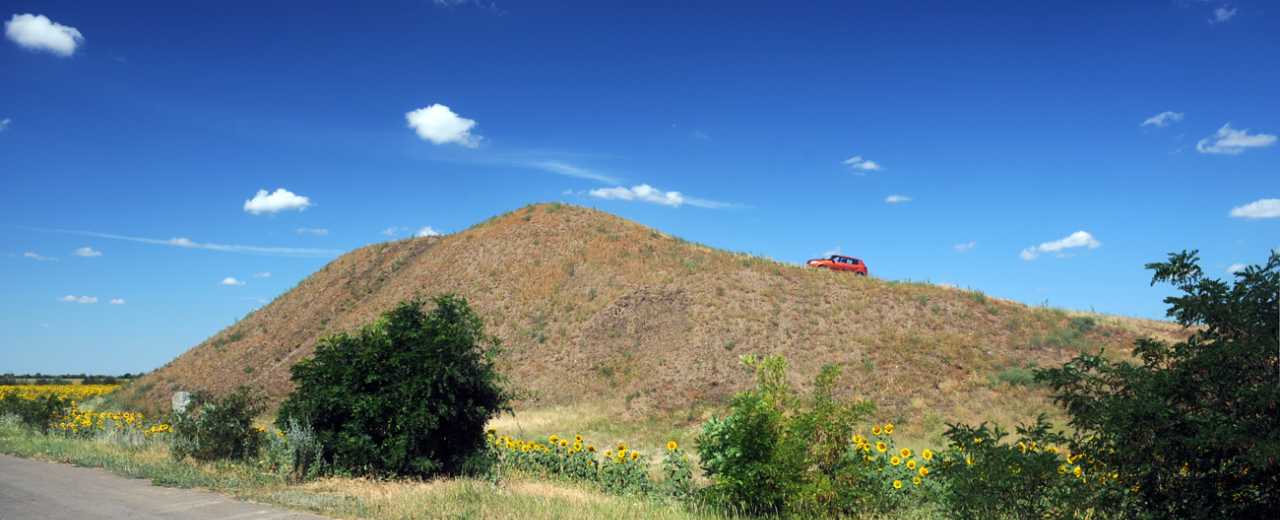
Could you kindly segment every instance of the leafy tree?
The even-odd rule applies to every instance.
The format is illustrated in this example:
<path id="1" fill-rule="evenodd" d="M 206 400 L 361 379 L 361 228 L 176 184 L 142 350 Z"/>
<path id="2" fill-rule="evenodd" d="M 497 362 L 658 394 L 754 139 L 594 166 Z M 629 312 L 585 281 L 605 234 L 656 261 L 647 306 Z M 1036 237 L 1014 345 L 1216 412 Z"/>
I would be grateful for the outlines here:
<path id="1" fill-rule="evenodd" d="M 1187 340 L 1172 344 L 1152 339 L 1140 339 L 1133 350 L 1138 362 L 1110 361 L 1099 355 L 1081 355 L 1060 368 L 1042 371 L 1037 377 L 1052 387 L 1055 401 L 1065 407 L 1076 433 L 1072 448 L 1108 469 L 1101 477 L 1113 478 L 1130 500 L 1099 501 L 1097 507 L 1122 509 L 1131 515 L 1164 518 L 1259 518 L 1273 515 L 1280 510 L 1280 364 L 1277 341 L 1278 295 L 1280 288 L 1280 254 L 1273 252 L 1266 263 L 1236 273 L 1234 284 L 1204 276 L 1196 251 L 1169 254 L 1168 261 L 1146 265 L 1154 272 L 1152 283 L 1170 283 L 1182 294 L 1166 298 L 1169 315 L 1192 332 Z"/>
<path id="2" fill-rule="evenodd" d="M 282 405 L 277 423 L 284 430 L 292 418 L 311 425 L 322 448 L 324 461 L 328 467 L 360 474 L 429 475 L 462 473 L 484 458 L 478 456 L 484 447 L 484 424 L 498 413 L 509 410 L 510 397 L 494 364 L 501 347 L 496 339 L 485 334 L 481 320 L 461 297 L 446 295 L 433 298 L 434 308 L 424 313 L 422 299 L 403 302 L 354 334 L 338 334 L 319 341 L 314 357 L 294 365 L 291 376 L 297 388 Z"/>

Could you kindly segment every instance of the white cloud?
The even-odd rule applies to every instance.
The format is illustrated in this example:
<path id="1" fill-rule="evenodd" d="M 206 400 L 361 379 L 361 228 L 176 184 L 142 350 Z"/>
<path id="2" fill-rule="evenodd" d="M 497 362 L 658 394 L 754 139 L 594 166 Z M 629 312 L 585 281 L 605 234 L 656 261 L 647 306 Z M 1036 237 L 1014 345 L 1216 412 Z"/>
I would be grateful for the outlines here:
<path id="1" fill-rule="evenodd" d="M 687 196 L 677 191 L 663 191 L 646 184 L 640 184 L 630 188 L 619 186 L 620 187 L 594 189 L 587 192 L 589 196 L 602 199 L 645 202 L 672 207 L 679 207 L 683 205 L 709 209 L 719 209 L 739 207 L 735 204 Z"/>
<path id="2" fill-rule="evenodd" d="M 1225 6 L 1216 8 L 1213 12 L 1213 17 L 1209 19 L 1211 24 L 1222 23 L 1232 19 L 1237 14 L 1238 8 L 1231 8 L 1229 9 Z"/>
<path id="3" fill-rule="evenodd" d="M 225 252 L 271 256 L 302 257 L 328 257 L 343 253 L 339 250 L 306 248 L 296 248 L 196 242 L 184 237 L 178 237 L 165 240 L 161 239 L 128 236 L 88 231 L 34 228 L 27 228 L 22 229 L 45 232 L 69 234 L 114 240 L 118 240 L 191 249 L 199 249 Z"/>
<path id="4" fill-rule="evenodd" d="M 11 118 L 3 118 L 5 119 L 0 119 L 0 132 L 2 132 L 6 130 L 11 122 Z"/>
<path id="5" fill-rule="evenodd" d="M 253 198 L 245 201 L 243 207 L 244 211 L 256 215 L 264 213 L 275 213 L 287 210 L 304 210 L 311 205 L 309 198 L 295 194 L 283 188 L 278 188 L 273 192 L 269 193 L 265 190 L 258 190 Z"/>
<path id="6" fill-rule="evenodd" d="M 1028 261 L 1033 260 L 1043 253 L 1049 253 L 1060 252 L 1066 249 L 1084 247 L 1091 249 L 1099 248 L 1102 244 L 1089 233 L 1084 231 L 1077 231 L 1061 239 L 1040 244 L 1040 245 L 1027 248 L 1021 251 L 1020 256 L 1022 259 Z"/>
<path id="7" fill-rule="evenodd" d="M 440 236 L 440 233 L 429 226 L 424 226 L 417 231 L 414 236 L 419 238 L 423 237 L 427 237 Z"/>
<path id="8" fill-rule="evenodd" d="M 296 233 L 302 235 L 322 236 L 326 236 L 329 234 L 329 230 L 325 228 L 309 228 L 303 227 L 296 229 Z"/>
<path id="9" fill-rule="evenodd" d="M 397 236 L 403 232 L 408 231 L 409 228 L 401 226 L 392 226 L 385 229 L 380 232 L 383 235 L 391 237 Z"/>
<path id="10" fill-rule="evenodd" d="M 1165 127 L 1180 121 L 1184 118 L 1184 113 L 1181 113 L 1169 111 L 1165 111 L 1148 118 L 1139 126 L 1146 126 Z"/>
<path id="11" fill-rule="evenodd" d="M 956 252 L 961 253 L 965 253 L 975 249 L 977 244 L 976 241 L 970 241 L 954 245 L 953 248 Z"/>
<path id="12" fill-rule="evenodd" d="M 115 305 L 123 305 L 127 302 L 123 299 L 121 298 L 114 298 L 110 300 L 110 304 Z"/>
<path id="13" fill-rule="evenodd" d="M 896 194 L 886 197 L 885 202 L 889 204 L 898 204 L 912 201 L 912 198 L 908 196 Z"/>
<path id="14" fill-rule="evenodd" d="M 84 296 L 66 295 L 60 299 L 60 301 L 73 303 L 86 304 L 92 304 L 97 303 L 98 299 L 97 297 L 89 296 Z"/>
<path id="15" fill-rule="evenodd" d="M 56 258 L 48 257 L 43 256 L 35 252 L 31 251 L 27 251 L 23 253 L 23 257 L 26 258 L 38 261 L 56 261 Z"/>
<path id="16" fill-rule="evenodd" d="M 1255 219 L 1280 218 L 1280 199 L 1262 199 L 1234 208 L 1230 212 L 1230 216 L 1236 218 Z"/>
<path id="17" fill-rule="evenodd" d="M 847 165 L 853 170 L 862 172 L 871 171 L 878 171 L 882 169 L 882 165 L 858 155 L 843 161 L 843 164 Z"/>
<path id="18" fill-rule="evenodd" d="M 246 282 L 237 279 L 233 277 L 225 277 L 220 283 L 221 285 L 228 286 L 242 286 L 246 284 Z"/>
<path id="19" fill-rule="evenodd" d="M 73 253 L 73 255 L 81 257 L 98 257 L 103 255 L 100 251 L 95 250 L 88 246 L 87 246 L 76 249 Z"/>
<path id="20" fill-rule="evenodd" d="M 254 274 L 255 279 L 256 278 L 269 278 L 273 275 L 272 274 L 271 272 L 259 272 Z"/>
<path id="21" fill-rule="evenodd" d="M 483 138 L 477 135 L 473 135 L 469 132 L 477 123 L 473 120 L 461 117 L 446 106 L 441 104 L 433 104 L 427 107 L 418 109 L 404 114 L 409 127 L 414 129 L 419 137 L 438 145 L 450 143 L 455 143 L 468 148 L 475 148 Z"/>
<path id="22" fill-rule="evenodd" d="M 1239 272 L 1243 271 L 1248 267 L 1244 264 L 1240 263 L 1232 263 L 1225 271 L 1229 274 L 1235 274 Z"/>
<path id="23" fill-rule="evenodd" d="M 1249 134 L 1247 129 L 1241 130 L 1232 129 L 1228 122 L 1212 136 L 1202 139 L 1197 143 L 1196 148 L 1200 153 L 1236 155 L 1243 153 L 1246 149 L 1267 147 L 1275 144 L 1277 137 L 1271 134 Z"/>
<path id="24" fill-rule="evenodd" d="M 12 18 L 5 23 L 6 37 L 10 40 L 27 49 L 50 52 L 63 57 L 71 56 L 84 39 L 83 35 L 76 28 L 67 26 L 54 22 L 44 15 L 22 14 L 14 14 Z"/>
<path id="25" fill-rule="evenodd" d="M 538 160 L 519 163 L 525 166 L 561 175 L 578 178 L 593 180 L 604 183 L 611 183 L 615 184 L 620 181 L 613 177 L 595 172 L 591 170 L 563 162 L 554 160 Z"/>

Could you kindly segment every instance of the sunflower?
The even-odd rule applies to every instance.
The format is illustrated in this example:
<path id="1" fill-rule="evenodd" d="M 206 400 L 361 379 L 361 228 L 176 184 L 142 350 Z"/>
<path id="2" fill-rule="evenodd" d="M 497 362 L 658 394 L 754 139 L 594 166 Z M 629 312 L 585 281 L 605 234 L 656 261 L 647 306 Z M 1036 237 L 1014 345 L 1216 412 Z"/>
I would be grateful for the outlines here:
<path id="1" fill-rule="evenodd" d="M 583 441 L 583 437 L 579 434 L 580 435 L 575 435 L 574 439 L 576 443 L 580 443 Z"/>
<path id="2" fill-rule="evenodd" d="M 917 476 L 918 477 L 913 477 L 912 482 L 914 485 L 918 486 L 922 483 L 922 479 L 921 478 Z"/>
<path id="3" fill-rule="evenodd" d="M 606 450 L 604 453 L 604 457 L 608 459 L 613 457 L 613 453 L 612 450 Z"/>
<path id="4" fill-rule="evenodd" d="M 894 466 L 901 464 L 901 459 L 897 456 L 892 456 L 890 460 L 890 464 Z"/>
<path id="5" fill-rule="evenodd" d="M 569 443 L 568 442 L 566 439 L 561 439 L 559 442 L 559 446 L 563 448 L 563 447 L 567 447 Z"/>
<path id="6" fill-rule="evenodd" d="M 877 436 L 881 434 L 881 430 L 880 426 L 877 425 L 872 427 L 871 431 L 872 435 L 873 435 Z"/>
<path id="7" fill-rule="evenodd" d="M 1072 471 L 1072 472 L 1075 477 L 1080 477 L 1083 473 L 1083 469 L 1079 466 L 1075 466 Z"/>
<path id="8" fill-rule="evenodd" d="M 639 458 L 639 453 L 634 451 L 630 451 L 630 460 L 635 461 Z"/>
<path id="9" fill-rule="evenodd" d="M 859 434 L 854 434 L 851 440 L 852 440 L 853 444 L 857 445 L 861 445 L 864 441 L 864 437 Z"/>
<path id="10" fill-rule="evenodd" d="M 558 442 L 559 438 L 556 434 L 551 434 L 549 438 L 550 443 L 555 444 Z"/>
<path id="11" fill-rule="evenodd" d="M 931 461 L 933 457 L 933 452 L 929 449 L 924 449 L 921 453 L 921 457 L 926 461 Z"/>
<path id="12" fill-rule="evenodd" d="M 616 447 L 617 451 L 624 452 L 628 449 L 627 448 L 626 444 L 622 442 L 619 442 Z"/>
<path id="13" fill-rule="evenodd" d="M 912 454 L 912 451 L 908 448 L 903 447 L 899 452 L 900 456 L 903 458 L 910 458 Z"/>
<path id="14" fill-rule="evenodd" d="M 901 489 L 903 485 L 901 480 L 894 480 L 892 483 L 894 489 Z"/>
<path id="15" fill-rule="evenodd" d="M 667 444 L 666 445 L 667 450 L 673 452 L 677 450 L 678 449 L 678 445 L 676 441 L 674 440 L 669 440 Z"/>
<path id="16" fill-rule="evenodd" d="M 596 451 L 596 447 L 595 449 L 594 445 L 588 445 L 587 447 L 587 451 L 591 453 L 595 453 Z"/>
<path id="17" fill-rule="evenodd" d="M 878 441 L 875 446 L 876 450 L 881 453 L 883 453 L 887 451 L 887 445 L 882 441 Z"/>
<path id="18" fill-rule="evenodd" d="M 886 423 L 884 426 L 883 430 L 886 435 L 891 434 L 893 433 L 894 429 L 894 425 L 891 423 Z"/>
<path id="19" fill-rule="evenodd" d="M 924 477 L 928 476 L 929 472 L 928 468 L 924 466 L 921 466 L 917 472 L 920 477 Z"/>
<path id="20" fill-rule="evenodd" d="M 906 463 L 906 467 L 911 470 L 915 470 L 917 465 L 916 461 L 914 460 L 908 460 Z"/>

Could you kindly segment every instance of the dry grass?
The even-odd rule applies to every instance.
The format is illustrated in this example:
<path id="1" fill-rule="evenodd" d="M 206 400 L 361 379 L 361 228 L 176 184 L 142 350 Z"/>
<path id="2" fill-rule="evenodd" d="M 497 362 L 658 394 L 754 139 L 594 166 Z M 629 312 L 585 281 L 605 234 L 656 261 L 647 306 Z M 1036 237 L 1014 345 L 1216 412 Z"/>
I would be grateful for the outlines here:
<path id="1" fill-rule="evenodd" d="M 1073 314 L 986 297 L 980 293 L 919 283 L 899 283 L 802 268 L 687 242 L 596 210 L 545 203 L 516 210 L 454 235 L 404 240 L 365 247 L 342 256 L 266 306 L 133 384 L 119 396 L 129 406 L 163 407 L 175 389 L 226 391 L 243 382 L 261 389 L 277 402 L 290 392 L 289 366 L 312 353 L 316 340 L 327 333 L 356 328 L 407 297 L 454 292 L 467 298 L 507 347 L 501 367 L 524 396 L 517 406 L 532 431 L 582 428 L 613 436 L 608 423 L 652 424 L 653 437 L 679 432 L 752 382 L 737 361 L 741 353 L 783 354 L 791 361 L 793 382 L 805 387 L 824 363 L 843 365 L 846 394 L 876 400 L 887 419 L 914 425 L 908 432 L 926 439 L 937 432 L 939 419 L 1025 418 L 1048 407 L 1041 389 L 990 385 L 990 375 L 1026 361 L 1046 367 L 1098 346 L 1123 351 L 1140 334 L 1176 333 L 1176 325 L 1138 320 L 1099 318 L 1097 326 L 1079 335 L 1071 331 Z M 560 405 L 565 416 L 537 419 Z M 580 406 L 607 407 L 607 413 L 578 411 Z"/>

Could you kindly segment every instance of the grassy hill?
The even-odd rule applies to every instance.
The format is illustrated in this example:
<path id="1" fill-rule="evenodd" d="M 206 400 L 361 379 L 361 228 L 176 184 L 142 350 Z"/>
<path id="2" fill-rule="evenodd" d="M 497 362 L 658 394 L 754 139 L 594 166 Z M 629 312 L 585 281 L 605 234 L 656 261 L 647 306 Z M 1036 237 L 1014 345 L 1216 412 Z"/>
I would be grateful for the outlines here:
<path id="1" fill-rule="evenodd" d="M 346 253 L 269 304 L 196 346 L 163 367 L 130 384 L 121 399 L 148 409 L 165 409 L 171 392 L 179 389 L 223 392 L 243 383 L 260 388 L 277 404 L 290 391 L 289 366 L 311 354 L 317 340 L 327 334 L 356 328 L 407 297 L 452 292 L 465 296 L 507 348 L 501 367 L 524 394 L 518 408 L 528 409 L 588 401 L 610 403 L 608 413 L 622 418 L 694 415 L 719 404 L 751 381 L 737 360 L 741 354 L 784 354 L 790 361 L 795 382 L 804 386 L 826 362 L 844 365 L 846 391 L 875 400 L 890 416 L 938 427 L 942 420 L 1018 419 L 1048 408 L 1042 392 L 1029 383 L 1027 366 L 1058 364 L 1084 349 L 1128 347 L 1138 335 L 1175 335 L 1179 328 L 1168 323 L 1072 313 L 996 299 L 976 292 L 919 283 L 901 283 L 806 268 L 704 247 L 594 209 L 543 203 L 505 214 L 455 234 L 377 244 Z"/>

